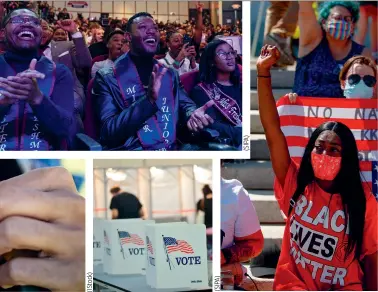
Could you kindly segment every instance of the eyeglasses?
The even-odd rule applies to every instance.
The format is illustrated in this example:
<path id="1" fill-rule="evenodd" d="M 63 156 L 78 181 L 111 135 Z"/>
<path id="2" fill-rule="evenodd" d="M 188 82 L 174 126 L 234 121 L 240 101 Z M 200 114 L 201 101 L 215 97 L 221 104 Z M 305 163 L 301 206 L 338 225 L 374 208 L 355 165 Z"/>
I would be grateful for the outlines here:
<path id="1" fill-rule="evenodd" d="M 5 25 L 9 23 L 9 22 L 12 24 L 25 24 L 30 23 L 35 26 L 39 26 L 41 25 L 41 21 L 39 18 L 26 16 L 14 16 L 7 21 Z"/>
<path id="2" fill-rule="evenodd" d="M 371 75 L 366 75 L 362 77 L 360 75 L 356 74 L 353 74 L 348 77 L 348 82 L 351 86 L 352 85 L 359 83 L 361 79 L 363 80 L 367 87 L 372 87 L 376 84 L 376 80 L 377 81 L 375 77 Z"/>
<path id="3" fill-rule="evenodd" d="M 331 19 L 339 21 L 341 20 L 345 20 L 347 22 L 351 22 L 355 19 L 351 16 L 345 16 L 338 14 L 334 14 L 330 16 Z"/>
<path id="4" fill-rule="evenodd" d="M 234 51 L 226 52 L 221 51 L 216 54 L 220 59 L 225 60 L 226 60 L 228 56 L 230 56 L 234 58 L 236 58 L 237 54 L 237 51 L 233 50 Z"/>

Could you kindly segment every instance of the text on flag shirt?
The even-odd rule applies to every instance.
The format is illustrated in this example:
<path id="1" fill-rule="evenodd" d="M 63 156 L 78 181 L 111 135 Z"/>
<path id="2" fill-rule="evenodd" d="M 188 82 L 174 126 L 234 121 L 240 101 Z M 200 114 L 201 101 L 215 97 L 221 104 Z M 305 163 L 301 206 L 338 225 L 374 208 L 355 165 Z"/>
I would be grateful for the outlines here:
<path id="1" fill-rule="evenodd" d="M 352 132 L 356 141 L 360 163 L 361 177 L 364 186 L 370 188 L 378 201 L 378 179 L 377 175 L 378 145 L 378 114 L 377 99 L 346 99 L 324 98 L 315 98 L 305 97 L 297 98 L 296 103 L 292 104 L 287 96 L 278 99 L 277 108 L 280 119 L 281 129 L 285 136 L 289 148 L 289 152 L 291 157 L 295 163 L 299 164 L 304 152 L 305 147 L 314 130 L 321 124 L 328 121 L 336 121 L 345 124 Z"/>

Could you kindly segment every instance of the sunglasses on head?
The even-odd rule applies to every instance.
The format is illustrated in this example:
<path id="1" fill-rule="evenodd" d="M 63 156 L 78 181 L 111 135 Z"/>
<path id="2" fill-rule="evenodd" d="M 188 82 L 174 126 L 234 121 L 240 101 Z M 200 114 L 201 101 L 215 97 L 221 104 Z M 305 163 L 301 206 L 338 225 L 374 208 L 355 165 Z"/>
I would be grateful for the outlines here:
<path id="1" fill-rule="evenodd" d="M 369 87 L 373 87 L 376 83 L 376 81 L 377 81 L 375 77 L 371 75 L 366 75 L 362 77 L 360 75 L 356 74 L 353 74 L 348 77 L 348 82 L 350 85 L 354 85 L 359 83 L 361 80 L 362 79 L 364 81 L 365 85 Z"/>

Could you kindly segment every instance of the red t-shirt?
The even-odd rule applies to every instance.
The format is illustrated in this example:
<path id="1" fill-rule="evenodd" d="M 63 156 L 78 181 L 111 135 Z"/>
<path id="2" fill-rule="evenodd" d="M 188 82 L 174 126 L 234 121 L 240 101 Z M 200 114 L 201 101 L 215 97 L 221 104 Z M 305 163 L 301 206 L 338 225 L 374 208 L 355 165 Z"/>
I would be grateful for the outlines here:
<path id="1" fill-rule="evenodd" d="M 340 195 L 327 193 L 320 188 L 314 181 L 305 190 L 304 194 L 299 196 L 289 218 L 286 223 L 281 252 L 275 276 L 273 290 L 362 290 L 363 274 L 359 261 L 353 260 L 354 252 L 344 262 L 348 230 L 344 233 L 345 225 L 345 216 Z M 362 248 L 360 261 L 367 255 L 376 253 L 378 249 L 377 234 L 377 202 L 374 196 L 369 192 L 365 192 L 366 196 L 366 209 Z M 274 185 L 275 195 L 282 211 L 287 215 L 289 208 L 290 200 L 296 189 L 298 172 L 296 164 L 292 161 L 285 179 L 284 190 L 276 179 Z"/>

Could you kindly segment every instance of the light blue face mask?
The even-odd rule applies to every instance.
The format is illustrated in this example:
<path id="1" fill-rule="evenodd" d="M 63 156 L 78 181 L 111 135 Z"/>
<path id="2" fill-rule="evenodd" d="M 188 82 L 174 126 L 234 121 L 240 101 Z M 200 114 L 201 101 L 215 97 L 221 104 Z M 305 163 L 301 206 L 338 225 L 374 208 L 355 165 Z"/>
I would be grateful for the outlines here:
<path id="1" fill-rule="evenodd" d="M 373 96 L 373 87 L 370 87 L 366 86 L 366 85 L 362 79 L 356 84 L 350 85 L 347 81 L 346 84 L 344 91 L 344 96 L 347 98 L 372 98 Z"/>

